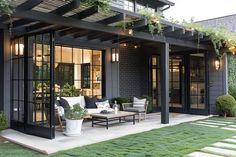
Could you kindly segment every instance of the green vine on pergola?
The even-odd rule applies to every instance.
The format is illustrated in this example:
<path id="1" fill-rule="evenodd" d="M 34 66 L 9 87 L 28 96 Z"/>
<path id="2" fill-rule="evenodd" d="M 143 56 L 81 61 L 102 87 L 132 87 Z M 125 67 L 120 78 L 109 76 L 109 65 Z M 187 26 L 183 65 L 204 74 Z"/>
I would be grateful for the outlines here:
<path id="1" fill-rule="evenodd" d="M 11 16 L 14 10 L 14 8 L 12 4 L 13 0 L 0 0 L 0 15 L 6 15 Z"/>
<path id="2" fill-rule="evenodd" d="M 225 51 L 222 51 L 223 48 L 226 48 L 228 52 L 235 52 L 236 50 L 236 33 L 233 33 L 223 28 L 209 28 L 193 22 L 189 22 L 183 21 L 181 24 L 187 29 L 195 30 L 199 32 L 205 33 L 205 34 L 211 41 L 214 47 L 215 51 L 217 55 L 221 56 Z M 159 12 L 154 13 L 147 8 L 140 10 L 139 13 L 144 16 L 147 20 L 147 25 L 150 33 L 153 34 L 161 34 L 163 31 L 163 26 L 161 22 L 164 18 Z M 88 6 L 98 6 L 101 12 L 101 13 L 110 15 L 109 14 L 113 11 L 111 11 L 110 3 L 116 1 L 117 0 L 81 0 L 81 2 Z M 0 0 L 0 15 L 4 14 L 9 16 L 10 17 L 14 11 L 14 6 L 13 8 L 12 2 L 15 0 Z M 125 29 L 128 28 L 128 29 L 132 29 L 135 21 L 129 20 L 117 25 Z M 171 19 L 171 21 L 176 23 L 180 23 L 176 20 Z M 63 0 L 66 1 L 72 1 L 70 0 Z"/>

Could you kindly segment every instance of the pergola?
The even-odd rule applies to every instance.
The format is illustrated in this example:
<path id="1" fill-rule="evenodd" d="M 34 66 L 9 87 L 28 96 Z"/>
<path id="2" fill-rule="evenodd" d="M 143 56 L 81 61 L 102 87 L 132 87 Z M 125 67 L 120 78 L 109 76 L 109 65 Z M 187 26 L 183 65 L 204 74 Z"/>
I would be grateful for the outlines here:
<path id="1" fill-rule="evenodd" d="M 187 29 L 183 26 L 163 20 L 161 22 L 163 26 L 163 32 L 160 34 L 152 34 L 148 32 L 147 19 L 143 16 L 139 14 L 121 9 L 113 6 L 111 8 L 114 14 L 110 15 L 104 15 L 99 12 L 99 6 L 86 6 L 78 0 L 72 0 L 71 2 L 67 2 L 59 0 L 19 0 L 16 2 L 16 8 L 10 21 L 8 16 L 4 15 L 0 17 L 0 23 L 7 25 L 12 27 L 12 36 L 18 36 L 30 33 L 38 32 L 46 30 L 53 30 L 58 38 L 63 39 L 69 38 L 76 41 L 82 38 L 87 41 L 96 40 L 98 44 L 117 44 L 118 42 L 135 40 L 144 41 L 161 44 L 161 90 L 162 118 L 162 123 L 169 123 L 169 106 L 168 102 L 169 96 L 169 82 L 167 78 L 169 78 L 169 45 L 184 47 L 192 49 L 198 49 L 206 51 L 212 50 L 212 46 L 208 37 L 203 33 L 191 29 Z M 126 30 L 116 27 L 117 23 L 128 19 L 135 20 L 133 28 L 133 33 L 131 34 Z M 163 6 L 166 5 L 171 5 L 170 2 L 163 0 L 159 0 L 159 4 Z"/>

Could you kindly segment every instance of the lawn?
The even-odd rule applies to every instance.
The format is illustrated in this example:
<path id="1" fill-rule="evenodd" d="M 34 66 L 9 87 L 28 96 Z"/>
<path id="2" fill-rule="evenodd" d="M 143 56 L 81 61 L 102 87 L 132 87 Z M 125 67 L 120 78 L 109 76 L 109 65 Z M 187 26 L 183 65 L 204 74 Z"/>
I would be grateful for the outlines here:
<path id="1" fill-rule="evenodd" d="M 52 157 L 94 157 L 98 156 L 105 157 L 120 157 L 124 156 L 131 157 L 149 157 L 147 156 L 175 157 L 184 156 L 196 150 L 200 149 L 213 143 L 224 139 L 236 135 L 236 131 L 228 131 L 217 128 L 213 128 L 209 127 L 193 125 L 189 123 L 184 123 L 178 125 L 155 130 L 150 131 L 133 135 L 126 136 L 121 138 L 100 143 L 73 149 L 57 153 L 49 156 Z M 0 143 L 0 156 L 7 157 L 29 157 L 43 157 L 44 155 L 38 153 L 21 147 L 17 145 L 10 143 Z M 219 118 L 213 118 L 216 120 L 224 120 Z"/>

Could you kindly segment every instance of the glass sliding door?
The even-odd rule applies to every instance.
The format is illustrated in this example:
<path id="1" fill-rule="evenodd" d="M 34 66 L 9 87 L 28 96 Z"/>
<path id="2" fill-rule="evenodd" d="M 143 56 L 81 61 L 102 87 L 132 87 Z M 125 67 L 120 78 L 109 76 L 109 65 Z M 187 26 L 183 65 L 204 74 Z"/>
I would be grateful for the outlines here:
<path id="1" fill-rule="evenodd" d="M 15 114 L 20 112 L 23 116 L 23 120 L 20 122 L 18 117 L 17 126 L 19 121 L 24 127 L 23 131 L 29 134 L 35 135 L 51 139 L 54 138 L 54 133 L 55 129 L 54 124 L 54 83 L 54 57 L 53 32 L 38 34 L 33 35 L 25 36 L 22 46 L 19 44 L 18 48 L 20 51 L 20 47 L 24 47 L 23 49 L 23 53 L 16 53 L 12 48 L 12 82 L 13 80 L 12 88 L 13 94 L 12 99 L 13 113 L 12 118 L 14 121 Z M 16 71 L 17 67 L 13 66 L 16 64 L 15 57 L 18 61 L 19 67 L 23 67 L 24 71 Z M 18 106 L 16 106 L 15 98 L 16 92 L 18 95 Z M 21 103 L 25 107 L 17 110 L 13 108 L 19 107 Z M 18 73 L 18 78 L 19 79 L 15 80 L 14 75 Z M 24 60 L 20 62 L 18 55 Z M 18 87 L 18 91 L 14 90 Z M 23 86 L 19 86 L 20 83 Z"/>

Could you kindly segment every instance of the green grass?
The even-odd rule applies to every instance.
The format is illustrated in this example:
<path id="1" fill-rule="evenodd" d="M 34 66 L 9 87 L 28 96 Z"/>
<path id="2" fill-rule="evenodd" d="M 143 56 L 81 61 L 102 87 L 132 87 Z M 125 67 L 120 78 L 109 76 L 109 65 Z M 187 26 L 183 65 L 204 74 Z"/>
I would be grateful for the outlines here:
<path id="1" fill-rule="evenodd" d="M 236 132 L 224 130 L 217 128 L 213 128 L 201 126 L 193 125 L 189 123 L 186 123 L 164 128 L 141 133 L 133 135 L 126 136 L 121 138 L 95 144 L 57 153 L 49 156 L 52 157 L 95 157 L 99 156 L 104 157 L 120 157 L 124 156 L 131 157 L 147 157 L 151 156 L 158 157 L 177 157 L 184 156 L 194 151 L 202 148 L 211 144 L 236 135 Z M 17 145 L 10 143 L 2 143 L 0 146 L 0 156 L 7 157 L 15 157 L 13 156 L 22 157 L 40 157 L 44 155 L 38 153 L 21 147 Z M 224 119 L 213 118 L 216 120 L 222 120 Z"/>

